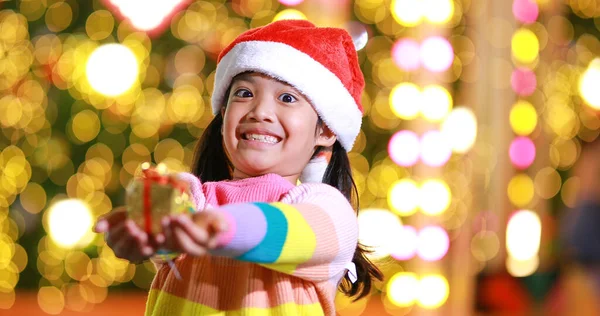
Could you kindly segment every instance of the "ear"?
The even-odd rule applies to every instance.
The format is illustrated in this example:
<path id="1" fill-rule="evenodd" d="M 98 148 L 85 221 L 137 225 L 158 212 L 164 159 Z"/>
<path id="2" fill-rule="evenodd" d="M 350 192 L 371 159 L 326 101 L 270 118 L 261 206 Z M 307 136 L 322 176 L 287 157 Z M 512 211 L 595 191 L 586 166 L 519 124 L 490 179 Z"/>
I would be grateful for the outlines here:
<path id="1" fill-rule="evenodd" d="M 319 129 L 318 135 L 316 141 L 316 146 L 330 147 L 334 144 L 337 139 L 336 135 L 324 124 L 322 124 L 322 125 Z"/>

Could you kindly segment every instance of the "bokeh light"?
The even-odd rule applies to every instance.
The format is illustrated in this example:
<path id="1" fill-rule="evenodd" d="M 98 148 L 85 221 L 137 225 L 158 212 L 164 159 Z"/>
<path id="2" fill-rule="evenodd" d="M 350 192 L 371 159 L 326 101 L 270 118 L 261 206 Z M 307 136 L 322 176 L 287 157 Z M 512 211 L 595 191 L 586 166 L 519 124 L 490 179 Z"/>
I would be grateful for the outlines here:
<path id="1" fill-rule="evenodd" d="M 421 184 L 419 193 L 420 197 L 420 207 L 423 212 L 428 215 L 438 215 L 446 211 L 450 204 L 452 196 L 449 187 L 444 181 L 437 179 L 428 179 Z"/>
<path id="2" fill-rule="evenodd" d="M 530 64 L 534 62 L 537 58 L 539 53 L 539 41 L 537 37 L 531 30 L 527 29 L 521 28 L 514 33 L 511 44 L 512 49 L 512 53 L 515 59 L 519 62 L 525 64 Z"/>
<path id="3" fill-rule="evenodd" d="M 397 260 L 408 260 L 412 258 L 416 255 L 419 244 L 419 239 L 417 231 L 413 226 L 403 225 L 399 235 L 399 240 L 402 242 L 399 242 L 395 245 L 391 254 L 392 257 Z"/>
<path id="4" fill-rule="evenodd" d="M 421 103 L 421 92 L 418 86 L 412 83 L 404 82 L 395 86 L 390 93 L 389 101 L 393 113 L 398 117 L 407 120 L 415 119 L 419 114 Z"/>
<path id="5" fill-rule="evenodd" d="M 435 130 L 431 130 L 422 135 L 421 140 L 421 160 L 427 165 L 434 167 L 438 167 L 444 165 L 450 158 L 452 154 L 452 149 L 449 142 L 446 138 L 445 135 L 440 132 Z"/>
<path id="6" fill-rule="evenodd" d="M 442 123 L 440 131 L 445 137 L 445 138 L 449 143 L 453 151 L 457 153 L 466 153 L 472 148 L 476 140 L 478 128 L 477 127 L 478 123 L 476 117 L 471 109 L 461 106 L 453 109 Z"/>
<path id="7" fill-rule="evenodd" d="M 589 66 L 581 76 L 579 83 L 579 92 L 581 96 L 585 101 L 587 105 L 596 110 L 600 110 L 600 91 L 599 87 L 600 79 L 600 58 L 595 58 L 589 65 Z"/>
<path id="8" fill-rule="evenodd" d="M 528 24 L 535 22 L 537 20 L 539 12 L 539 7 L 535 0 L 513 0 L 512 10 L 515 17 L 518 21 Z"/>
<path id="9" fill-rule="evenodd" d="M 441 306 L 445 303 L 449 296 L 449 285 L 447 280 L 444 276 L 435 274 L 433 275 L 427 275 L 423 276 L 419 282 L 417 303 L 422 307 L 428 309 L 433 309 L 437 308 Z"/>
<path id="10" fill-rule="evenodd" d="M 420 46 L 418 42 L 412 39 L 408 38 L 404 38 L 396 41 L 392 48 L 391 52 L 393 60 L 398 67 L 406 71 L 411 71 L 416 70 L 420 67 L 421 61 L 420 50 Z"/>
<path id="11" fill-rule="evenodd" d="M 359 239 L 360 243 L 369 247 L 374 251 L 367 255 L 373 259 L 383 258 L 390 255 L 394 250 L 397 243 L 402 242 L 399 238 L 402 227 L 399 217 L 387 210 L 383 209 L 364 209 L 359 212 L 358 218 L 359 232 Z"/>
<path id="12" fill-rule="evenodd" d="M 398 272 L 391 277 L 387 284 L 386 294 L 388 298 L 394 305 L 404 307 L 413 305 L 419 294 L 420 283 L 415 273 L 409 272 Z"/>
<path id="13" fill-rule="evenodd" d="M 298 10 L 292 9 L 286 9 L 281 11 L 274 16 L 273 21 L 286 20 L 307 20 L 307 18 L 305 14 Z"/>
<path id="14" fill-rule="evenodd" d="M 511 161 L 516 168 L 520 169 L 524 169 L 528 168 L 532 164 L 535 159 L 536 154 L 536 150 L 535 146 L 533 142 L 530 138 L 521 136 L 514 139 L 511 143 L 509 149 L 509 156 Z"/>
<path id="15" fill-rule="evenodd" d="M 426 226 L 421 229 L 418 234 L 418 240 L 417 253 L 420 258 L 426 261 L 436 261 L 442 259 L 448 251 L 450 241 L 447 233 L 441 226 Z"/>
<path id="16" fill-rule="evenodd" d="M 390 206 L 391 210 L 401 216 L 409 216 L 415 213 L 419 204 L 419 188 L 416 182 L 408 178 L 404 178 L 394 183 L 390 188 L 388 195 L 388 205 Z"/>
<path id="17" fill-rule="evenodd" d="M 422 1 L 408 0 L 392 0 L 391 5 L 391 12 L 394 19 L 401 25 L 408 27 L 412 27 L 418 25 L 421 21 L 423 17 L 423 6 Z"/>
<path id="18" fill-rule="evenodd" d="M 507 256 L 506 262 L 506 266 L 507 272 L 511 275 L 515 277 L 524 277 L 532 275 L 539 267 L 539 257 L 540 256 L 536 255 L 532 257 L 524 260 L 518 260 L 511 256 Z"/>
<path id="19" fill-rule="evenodd" d="M 454 58 L 454 52 L 452 47 L 448 40 L 442 37 L 436 36 L 431 36 L 424 40 L 421 45 L 421 61 L 425 68 L 433 72 L 439 72 L 446 71 L 452 65 Z"/>
<path id="20" fill-rule="evenodd" d="M 293 6 L 301 4 L 305 0 L 278 0 L 281 4 L 289 6 Z"/>
<path id="21" fill-rule="evenodd" d="M 80 247 L 85 247 L 91 241 L 93 220 L 91 212 L 88 206 L 79 200 L 73 199 L 66 199 L 55 203 L 50 207 L 47 214 L 48 218 L 48 233 L 54 242 L 60 246 L 65 248 Z"/>
<path id="22" fill-rule="evenodd" d="M 96 48 L 89 57 L 86 64 L 86 77 L 93 89 L 102 94 L 111 97 L 115 97 L 121 95 L 131 88 L 137 80 L 138 74 L 138 62 L 133 52 L 127 47 L 121 44 L 106 44 Z"/>
<path id="23" fill-rule="evenodd" d="M 420 145 L 418 137 L 413 131 L 403 130 L 395 133 L 390 139 L 388 145 L 388 153 L 391 159 L 399 166 L 412 166 L 419 160 Z"/>
<path id="24" fill-rule="evenodd" d="M 129 21 L 134 28 L 144 31 L 150 31 L 160 27 L 177 9 L 187 2 L 186 0 L 154 1 L 143 2 L 123 0 L 108 0 L 108 3 L 117 8 L 120 13 Z"/>
<path id="25" fill-rule="evenodd" d="M 438 85 L 429 85 L 423 88 L 421 95 L 421 112 L 424 118 L 432 122 L 438 122 L 445 118 L 452 108 L 453 106 L 453 99 L 449 92 L 445 88 Z"/>
<path id="26" fill-rule="evenodd" d="M 506 248 L 511 257 L 519 261 L 524 261 L 530 259 L 538 254 L 540 245 L 541 231 L 541 222 L 539 216 L 531 210 L 522 210 L 514 213 L 509 219 L 506 230 Z"/>
<path id="27" fill-rule="evenodd" d="M 534 196 L 535 191 L 534 186 L 534 182 L 528 175 L 524 174 L 518 174 L 513 177 L 509 182 L 507 190 L 508 195 L 509 199 L 515 206 L 520 207 L 525 207 L 530 203 Z"/>
<path id="28" fill-rule="evenodd" d="M 519 100 L 512 108 L 510 114 L 510 123 L 513 130 L 517 135 L 526 136 L 532 133 L 536 127 L 538 118 L 537 113 L 535 109 L 532 104 L 528 102 L 523 100 Z"/>
<path id="29" fill-rule="evenodd" d="M 512 72 L 511 79 L 511 86 L 513 90 L 520 96 L 526 97 L 531 95 L 535 90 L 537 86 L 537 81 L 536 76 L 534 72 L 526 68 L 517 68 Z"/>
<path id="30" fill-rule="evenodd" d="M 454 0 L 422 0 L 423 16 L 430 22 L 436 24 L 442 24 L 448 22 L 452 17 L 454 13 Z"/>

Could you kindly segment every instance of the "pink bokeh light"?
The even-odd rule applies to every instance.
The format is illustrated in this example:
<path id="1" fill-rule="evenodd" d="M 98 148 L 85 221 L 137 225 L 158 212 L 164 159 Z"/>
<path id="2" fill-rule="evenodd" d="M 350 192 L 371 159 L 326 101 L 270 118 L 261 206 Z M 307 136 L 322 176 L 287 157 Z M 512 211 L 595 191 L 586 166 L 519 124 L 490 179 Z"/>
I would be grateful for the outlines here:
<path id="1" fill-rule="evenodd" d="M 303 0 L 279 0 L 280 3 L 284 5 L 290 6 L 294 6 L 299 4 L 305 1 Z"/>
<path id="2" fill-rule="evenodd" d="M 539 13 L 539 8 L 537 3 L 533 0 L 514 0 L 512 7 L 513 14 L 517 20 L 523 23 L 528 24 L 535 22 L 537 20 Z"/>
<path id="3" fill-rule="evenodd" d="M 448 251 L 450 241 L 447 233 L 441 226 L 428 226 L 423 228 L 419 231 L 417 253 L 420 258 L 426 261 L 436 261 L 442 259 Z"/>
<path id="4" fill-rule="evenodd" d="M 416 255 L 418 238 L 416 229 L 411 226 L 404 225 L 399 233 L 399 237 L 398 242 L 393 248 L 391 255 L 394 259 L 399 260 L 408 260 L 412 258 Z"/>
<path id="5" fill-rule="evenodd" d="M 537 85 L 537 81 L 536 76 L 534 72 L 528 69 L 524 68 L 518 68 L 513 71 L 511 78 L 511 85 L 513 90 L 520 96 L 530 96 L 535 90 Z"/>
<path id="6" fill-rule="evenodd" d="M 435 130 L 431 130 L 422 135 L 421 140 L 421 151 L 420 149 L 421 160 L 426 164 L 433 167 L 438 167 L 443 165 L 447 163 L 450 158 L 452 154 L 452 148 L 450 147 L 450 143 L 446 139 L 439 131 Z"/>
<path id="7" fill-rule="evenodd" d="M 535 145 L 531 139 L 527 137 L 517 137 L 511 142 L 509 150 L 509 154 L 512 164 L 518 169 L 524 169 L 528 168 L 532 164 L 535 159 L 536 154 L 536 150 Z"/>
<path id="8" fill-rule="evenodd" d="M 399 39 L 393 46 L 391 52 L 393 60 L 397 66 L 401 69 L 408 71 L 417 70 L 420 66 L 420 46 L 415 40 L 411 39 Z"/>
<path id="9" fill-rule="evenodd" d="M 453 48 L 446 38 L 437 36 L 433 36 L 426 39 L 422 42 L 420 50 L 421 52 L 421 60 L 425 68 L 433 72 L 442 72 L 447 70 L 452 65 L 454 58 Z"/>
<path id="10" fill-rule="evenodd" d="M 414 132 L 406 130 L 395 132 L 395 134 L 390 138 L 388 145 L 388 153 L 390 157 L 397 165 L 405 167 L 414 165 L 419 160 L 419 148 L 420 146 L 418 136 Z"/>

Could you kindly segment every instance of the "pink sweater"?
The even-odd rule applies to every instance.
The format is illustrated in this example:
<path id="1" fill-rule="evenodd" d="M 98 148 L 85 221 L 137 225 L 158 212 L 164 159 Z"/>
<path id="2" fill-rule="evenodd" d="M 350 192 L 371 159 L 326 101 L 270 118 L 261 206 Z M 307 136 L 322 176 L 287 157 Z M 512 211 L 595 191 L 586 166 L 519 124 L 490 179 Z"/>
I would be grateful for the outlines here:
<path id="1" fill-rule="evenodd" d="M 345 266 L 351 261 L 357 244 L 358 230 L 355 212 L 343 195 L 336 189 L 325 184 L 305 184 L 294 186 L 279 175 L 271 174 L 242 180 L 202 183 L 192 174 L 182 174 L 182 178 L 190 183 L 193 197 L 199 210 L 217 208 L 228 221 L 228 231 L 220 247 L 209 255 L 198 257 L 182 255 L 174 261 L 183 279 L 178 280 L 167 264 L 159 268 L 151 287 L 145 315 L 335 315 L 334 300 L 339 282 L 346 272 Z"/>

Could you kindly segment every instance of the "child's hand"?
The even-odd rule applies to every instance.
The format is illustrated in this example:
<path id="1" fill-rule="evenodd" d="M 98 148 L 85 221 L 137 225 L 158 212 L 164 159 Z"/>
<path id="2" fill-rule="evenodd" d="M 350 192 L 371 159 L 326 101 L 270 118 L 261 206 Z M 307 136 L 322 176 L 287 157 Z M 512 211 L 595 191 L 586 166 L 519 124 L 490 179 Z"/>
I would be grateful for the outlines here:
<path id="1" fill-rule="evenodd" d="M 147 259 L 156 252 L 157 248 L 156 242 L 152 240 L 148 234 L 138 227 L 132 220 L 127 218 L 127 213 L 124 207 L 120 207 L 115 209 L 110 213 L 100 218 L 93 229 L 97 233 L 107 233 L 105 237 L 107 245 L 114 251 L 116 257 L 122 258 L 132 262 L 137 263 Z"/>
<path id="2" fill-rule="evenodd" d="M 216 247 L 218 242 L 218 235 L 227 230 L 227 224 L 224 218 L 216 212 L 207 211 L 203 211 L 190 215 L 183 214 L 181 215 L 163 218 L 164 248 L 177 252 L 186 253 L 195 256 L 203 256 L 207 251 Z"/>

